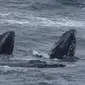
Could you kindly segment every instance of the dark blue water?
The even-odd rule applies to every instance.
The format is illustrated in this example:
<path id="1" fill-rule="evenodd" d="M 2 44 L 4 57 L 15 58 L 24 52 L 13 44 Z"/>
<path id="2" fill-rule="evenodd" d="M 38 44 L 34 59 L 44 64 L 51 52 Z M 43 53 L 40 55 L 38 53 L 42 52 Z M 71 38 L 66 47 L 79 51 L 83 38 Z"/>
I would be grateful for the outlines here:
<path id="1" fill-rule="evenodd" d="M 75 56 L 76 56 L 82 59 L 75 62 L 61 62 L 64 63 L 67 65 L 65 68 L 28 68 L 22 67 L 24 68 L 18 67 L 12 67 L 4 66 L 0 66 L 0 85 L 85 85 L 85 40 L 85 1 L 83 0 L 0 0 L 0 32 L 1 34 L 7 31 L 11 30 L 15 31 L 16 35 L 15 46 L 13 54 L 13 55 L 10 56 L 14 59 L 24 60 L 35 59 L 39 59 L 32 56 L 35 53 L 42 53 L 46 58 L 50 50 L 54 44 L 62 34 L 66 31 L 70 29 L 76 29 L 77 31 L 76 38 L 77 36 L 77 47 Z"/>

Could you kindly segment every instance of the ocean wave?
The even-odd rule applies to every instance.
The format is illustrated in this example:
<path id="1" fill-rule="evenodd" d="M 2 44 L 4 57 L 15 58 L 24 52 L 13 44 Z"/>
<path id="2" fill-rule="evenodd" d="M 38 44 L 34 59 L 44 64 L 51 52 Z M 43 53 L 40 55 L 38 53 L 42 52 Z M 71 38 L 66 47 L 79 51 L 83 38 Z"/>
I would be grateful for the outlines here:
<path id="1" fill-rule="evenodd" d="M 28 71 L 28 69 L 31 70 L 31 68 L 21 67 L 16 67 L 4 66 L 0 66 L 0 74 L 4 74 L 8 73 L 6 74 L 11 73 L 16 73 L 14 72 L 19 73 L 24 73 Z M 35 69 L 37 69 L 36 67 Z M 33 68 L 32 67 L 32 69 L 33 69 Z"/>
<path id="2" fill-rule="evenodd" d="M 41 26 L 54 27 L 61 27 L 65 26 L 72 27 L 85 27 L 85 23 L 82 21 L 77 21 L 69 20 L 62 22 L 64 21 L 57 21 L 55 22 L 49 19 L 45 18 L 40 18 L 39 20 L 38 18 L 36 22 L 36 18 L 34 21 L 22 20 L 23 21 L 19 20 L 7 20 L 9 19 L 4 20 L 0 20 L 0 23 L 3 24 L 18 24 L 22 25 L 35 26 Z"/>
<path id="3" fill-rule="evenodd" d="M 31 4 L 28 6 L 28 10 L 29 8 L 33 10 L 38 10 L 49 9 L 50 10 L 51 9 L 60 8 L 60 6 L 54 3 L 47 2 L 49 3 L 43 2 L 36 2 Z M 51 0 L 51 2 L 52 2 L 52 1 Z"/>
<path id="4" fill-rule="evenodd" d="M 20 0 L 18 1 L 6 1 L 2 3 L 7 4 L 7 7 L 16 8 L 24 9 L 25 10 L 29 9 L 30 10 L 43 10 L 50 9 L 48 10 L 54 9 L 63 8 L 63 6 L 71 6 L 74 7 L 72 6 L 81 8 L 85 7 L 85 4 L 78 0 L 62 0 L 64 1 L 60 0 L 42 0 L 44 1 L 40 0 L 35 0 L 37 1 L 33 0 L 29 1 L 31 0 L 26 0 L 24 1 Z M 83 0 L 81 1 L 85 2 Z"/>
<path id="5" fill-rule="evenodd" d="M 66 0 L 62 2 L 63 5 L 72 6 L 79 7 L 80 8 L 84 8 L 85 6 L 85 4 L 77 0 Z"/>
<path id="6" fill-rule="evenodd" d="M 0 20 L 0 24 L 18 24 L 22 25 L 26 26 L 24 25 L 29 26 L 40 26 L 55 27 L 60 27 L 64 26 L 73 27 L 85 27 L 85 22 L 83 21 L 74 20 L 70 19 L 67 17 L 59 18 L 61 17 L 56 17 L 56 21 L 54 17 L 53 18 L 39 17 L 34 16 L 30 14 L 29 15 L 25 14 L 17 13 L 8 13 L 4 14 L 0 14 L 0 17 L 5 17 Z"/>
<path id="7" fill-rule="evenodd" d="M 24 1 L 20 0 L 18 1 L 7 1 L 3 3 L 7 4 L 7 7 L 15 8 L 27 10 L 27 9 L 32 10 L 36 10 L 47 9 L 51 9 L 58 8 L 59 4 L 57 7 L 57 4 L 55 2 L 57 1 L 53 0 L 47 0 L 41 1 L 43 0 L 35 0 L 37 1 L 33 0 L 29 1 L 31 0 L 26 0 Z"/>

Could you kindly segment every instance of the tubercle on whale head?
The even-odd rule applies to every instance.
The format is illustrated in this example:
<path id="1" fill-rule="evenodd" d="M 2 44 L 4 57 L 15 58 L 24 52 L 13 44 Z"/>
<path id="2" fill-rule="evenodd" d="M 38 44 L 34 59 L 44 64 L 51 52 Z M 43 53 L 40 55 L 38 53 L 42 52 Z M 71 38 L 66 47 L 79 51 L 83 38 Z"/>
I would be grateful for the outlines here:
<path id="1" fill-rule="evenodd" d="M 9 31 L 7 32 L 6 32 L 1 35 L 0 36 L 0 54 L 9 54 L 7 55 L 12 54 L 14 46 L 15 40 L 15 32 L 13 31 Z"/>
<path id="2" fill-rule="evenodd" d="M 67 31 L 62 35 L 57 43 L 56 42 L 53 48 L 52 48 L 49 54 L 50 58 L 50 59 L 59 58 L 57 59 L 62 59 L 65 57 L 63 56 L 69 57 L 73 57 L 75 53 L 76 47 L 76 30 L 75 29 L 71 29 Z"/>

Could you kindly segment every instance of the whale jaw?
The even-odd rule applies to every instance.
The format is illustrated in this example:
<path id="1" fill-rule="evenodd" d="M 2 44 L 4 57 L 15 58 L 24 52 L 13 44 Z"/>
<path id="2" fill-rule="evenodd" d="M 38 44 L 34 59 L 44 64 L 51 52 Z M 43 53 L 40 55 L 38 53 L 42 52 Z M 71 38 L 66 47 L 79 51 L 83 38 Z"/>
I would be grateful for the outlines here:
<path id="1" fill-rule="evenodd" d="M 76 35 L 76 30 L 72 29 L 69 30 L 63 34 L 60 38 L 58 42 L 56 42 L 54 46 L 51 50 L 50 55 L 50 59 L 52 59 L 56 58 L 61 59 L 70 58 L 74 56 L 76 48 L 76 40 L 75 33 Z"/>
<path id="2" fill-rule="evenodd" d="M 7 55 L 12 54 L 14 46 L 15 36 L 15 32 L 13 31 L 9 31 L 5 33 L 4 32 L 1 36 L 0 34 L 0 54 L 9 54 Z"/>

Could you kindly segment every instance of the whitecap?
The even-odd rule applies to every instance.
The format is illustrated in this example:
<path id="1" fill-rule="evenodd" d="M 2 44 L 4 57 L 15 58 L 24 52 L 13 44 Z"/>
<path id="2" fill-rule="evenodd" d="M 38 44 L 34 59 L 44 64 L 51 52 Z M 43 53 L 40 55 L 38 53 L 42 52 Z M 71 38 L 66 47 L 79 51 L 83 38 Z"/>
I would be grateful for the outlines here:
<path id="1" fill-rule="evenodd" d="M 61 27 L 65 26 L 72 27 L 85 27 L 85 22 L 84 21 L 76 20 L 69 19 L 68 17 L 61 17 L 63 18 L 59 17 L 54 17 L 50 18 L 42 17 L 38 17 L 31 14 L 27 14 L 29 15 L 22 13 L 13 12 L 11 13 L 0 14 L 0 16 L 2 16 L 7 17 L 0 20 L 1 25 L 2 23 L 5 24 L 3 23 L 8 24 L 16 24 L 25 25 L 30 26 L 28 25 L 33 26 L 39 26 L 54 27 Z M 13 16 L 15 17 L 10 17 Z M 16 19 L 14 18 L 17 17 Z"/>

